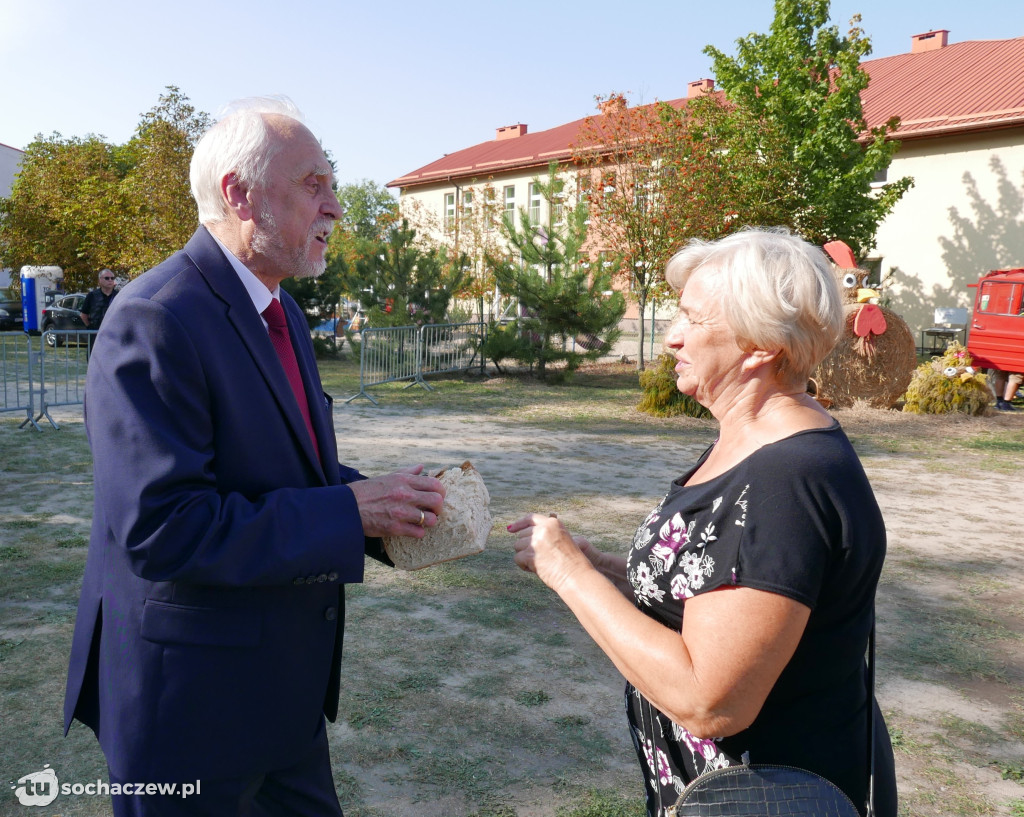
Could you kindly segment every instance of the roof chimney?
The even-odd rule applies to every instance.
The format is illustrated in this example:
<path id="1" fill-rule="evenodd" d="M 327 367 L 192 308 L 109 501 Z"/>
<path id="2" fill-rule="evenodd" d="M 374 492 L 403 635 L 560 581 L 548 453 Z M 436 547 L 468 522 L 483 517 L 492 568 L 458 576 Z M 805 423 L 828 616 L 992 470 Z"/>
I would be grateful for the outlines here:
<path id="1" fill-rule="evenodd" d="M 921 53 L 947 47 L 949 30 L 936 30 L 912 36 L 912 48 L 911 53 Z"/>
<path id="2" fill-rule="evenodd" d="M 496 135 L 496 140 L 502 140 L 506 139 L 517 138 L 526 134 L 528 126 L 525 124 L 516 124 L 497 128 Z"/>
<path id="3" fill-rule="evenodd" d="M 714 88 L 714 80 L 705 78 L 694 81 L 688 83 L 688 89 L 687 98 L 693 98 L 703 94 L 712 92 Z"/>

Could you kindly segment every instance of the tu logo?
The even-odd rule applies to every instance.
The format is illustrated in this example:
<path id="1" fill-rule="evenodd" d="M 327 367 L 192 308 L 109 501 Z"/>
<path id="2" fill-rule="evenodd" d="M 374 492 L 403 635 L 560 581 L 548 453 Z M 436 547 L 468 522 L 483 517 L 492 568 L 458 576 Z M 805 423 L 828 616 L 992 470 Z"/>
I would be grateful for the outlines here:
<path id="1" fill-rule="evenodd" d="M 46 764 L 42 770 L 25 775 L 17 781 L 18 786 L 11 785 L 20 803 L 25 806 L 47 806 L 55 800 L 59 792 L 58 780 L 55 771 Z"/>

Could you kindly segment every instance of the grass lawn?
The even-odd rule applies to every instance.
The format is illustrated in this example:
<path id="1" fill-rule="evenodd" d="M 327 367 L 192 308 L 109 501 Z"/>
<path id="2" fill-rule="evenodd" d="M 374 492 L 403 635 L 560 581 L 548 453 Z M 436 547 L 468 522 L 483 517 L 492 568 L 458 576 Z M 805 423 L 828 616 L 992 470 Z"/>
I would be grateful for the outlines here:
<path id="1" fill-rule="evenodd" d="M 513 565 L 506 524 L 528 510 L 550 510 L 603 548 L 625 550 L 635 528 L 677 475 L 715 436 L 714 422 L 687 418 L 657 419 L 637 413 L 637 374 L 619 365 L 588 368 L 563 385 L 549 385 L 524 377 L 431 379 L 432 391 L 392 383 L 372 390 L 379 408 L 362 399 L 343 404 L 359 390 L 358 363 L 330 360 L 320 364 L 326 389 L 335 396 L 335 422 L 343 461 L 373 475 L 416 461 L 439 466 L 470 458 L 488 481 L 496 524 L 485 553 L 409 574 L 369 564 L 365 584 L 350 587 L 340 718 L 330 729 L 335 778 L 347 817 L 643 817 L 642 784 L 622 711 L 622 679 L 552 593 Z M 836 413 L 854 442 L 876 489 L 889 531 L 889 556 L 879 593 L 879 695 L 897 750 L 902 815 L 1024 815 L 1024 608 L 1018 591 L 1024 580 L 1024 546 L 1019 531 L 1024 492 L 1024 414 L 971 418 L 922 417 L 857 408 Z M 64 783 L 105 780 L 105 764 L 91 733 L 79 724 L 63 739 L 61 721 L 64 675 L 91 518 L 92 472 L 80 411 L 64 409 L 59 431 L 17 429 L 22 417 L 0 416 L 0 774 L 10 783 L 49 764 Z M 109 815 L 104 797 L 61 797 L 40 815 Z M 27 814 L 6 785 L 0 793 L 0 815 Z"/>

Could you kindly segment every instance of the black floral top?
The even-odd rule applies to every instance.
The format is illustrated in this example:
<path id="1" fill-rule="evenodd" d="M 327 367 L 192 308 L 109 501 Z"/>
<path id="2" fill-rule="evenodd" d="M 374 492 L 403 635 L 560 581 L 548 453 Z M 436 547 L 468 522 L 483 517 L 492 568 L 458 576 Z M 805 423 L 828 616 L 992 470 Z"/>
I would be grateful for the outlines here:
<path id="1" fill-rule="evenodd" d="M 712 451 L 711 446 L 692 469 L 674 482 L 666 496 L 637 529 L 626 567 L 638 608 L 671 629 L 680 630 L 686 600 L 728 584 L 750 587 L 785 595 L 812 609 L 808 625 L 794 656 L 781 675 L 753 724 L 735 736 L 699 739 L 661 713 L 629 684 L 626 690 L 626 706 L 635 746 L 645 775 L 651 817 L 663 817 L 687 783 L 707 771 L 738 763 L 745 752 L 752 763 L 777 763 L 810 769 L 838 784 L 858 805 L 866 800 L 867 692 L 863 660 L 873 617 L 874 594 L 885 553 L 885 529 L 877 503 L 860 462 L 837 422 L 829 428 L 802 431 L 760 449 L 724 474 L 691 487 L 683 484 Z"/>

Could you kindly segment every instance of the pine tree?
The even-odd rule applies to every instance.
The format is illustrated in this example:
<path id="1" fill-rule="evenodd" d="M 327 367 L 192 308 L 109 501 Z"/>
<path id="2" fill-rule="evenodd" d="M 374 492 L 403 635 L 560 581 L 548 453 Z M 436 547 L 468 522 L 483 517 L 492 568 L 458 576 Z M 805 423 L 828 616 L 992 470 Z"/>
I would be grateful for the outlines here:
<path id="1" fill-rule="evenodd" d="M 342 263 L 341 279 L 343 290 L 366 306 L 370 325 L 375 327 L 421 325 L 443 322 L 452 296 L 466 283 L 465 259 L 460 256 L 450 256 L 441 248 L 424 249 L 416 241 L 416 232 L 405 219 L 387 228 L 379 240 L 366 242 L 362 253 L 352 261 Z"/>
<path id="2" fill-rule="evenodd" d="M 574 370 L 585 360 L 598 358 L 614 343 L 625 307 L 623 294 L 612 291 L 611 281 L 618 268 L 618 261 L 592 262 L 583 250 L 587 237 L 587 206 L 583 201 L 570 208 L 564 182 L 557 174 L 557 165 L 551 165 L 546 181 L 533 180 L 541 197 L 547 204 L 547 218 L 542 221 L 538 213 L 520 209 L 518 228 L 511 217 L 505 217 L 501 226 L 513 257 L 503 259 L 487 258 L 502 291 L 518 299 L 521 311 L 520 328 L 524 335 L 534 341 L 528 363 L 536 364 L 539 377 L 547 377 L 551 363 L 564 362 L 568 373 Z"/>

